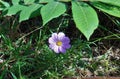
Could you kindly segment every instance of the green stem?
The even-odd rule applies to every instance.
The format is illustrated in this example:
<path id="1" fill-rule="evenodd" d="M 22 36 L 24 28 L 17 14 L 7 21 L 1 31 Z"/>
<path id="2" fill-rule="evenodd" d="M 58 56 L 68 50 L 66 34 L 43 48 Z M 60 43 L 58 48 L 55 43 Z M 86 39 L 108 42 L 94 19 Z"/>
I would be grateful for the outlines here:
<path id="1" fill-rule="evenodd" d="M 120 37 L 119 38 L 118 36 L 120 36 L 120 35 L 120 34 L 114 34 L 100 38 L 96 39 L 97 40 L 92 41 L 92 43 L 100 41 L 106 39 L 111 39 L 109 38 L 113 39 L 110 37 L 116 36 L 117 36 L 117 37 L 118 38 L 112 38 L 115 39 L 120 39 Z"/>

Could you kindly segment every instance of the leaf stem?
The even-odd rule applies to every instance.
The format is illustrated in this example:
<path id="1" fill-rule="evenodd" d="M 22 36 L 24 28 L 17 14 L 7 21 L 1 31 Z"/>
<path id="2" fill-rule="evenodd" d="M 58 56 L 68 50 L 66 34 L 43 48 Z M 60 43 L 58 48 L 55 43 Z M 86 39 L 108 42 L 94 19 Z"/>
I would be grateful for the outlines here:
<path id="1" fill-rule="evenodd" d="M 116 38 L 112 38 L 115 39 L 119 38 L 117 39 L 120 39 L 120 37 L 117 36 L 119 36 L 120 36 L 120 34 L 111 34 L 113 35 L 104 36 L 106 37 L 99 38 L 93 41 L 92 42 L 92 43 L 100 41 L 104 39 L 108 39 L 111 38 L 112 39 L 111 37 L 116 36 L 118 37 Z"/>

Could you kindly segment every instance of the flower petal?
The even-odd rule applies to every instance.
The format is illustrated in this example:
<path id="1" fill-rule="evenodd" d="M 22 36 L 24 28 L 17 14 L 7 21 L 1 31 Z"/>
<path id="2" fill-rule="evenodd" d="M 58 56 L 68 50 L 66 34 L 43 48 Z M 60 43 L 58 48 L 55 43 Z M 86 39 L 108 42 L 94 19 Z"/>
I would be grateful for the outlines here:
<path id="1" fill-rule="evenodd" d="M 58 38 L 57 33 L 53 33 L 52 35 L 52 39 L 53 38 L 57 39 Z"/>
<path id="2" fill-rule="evenodd" d="M 57 45 L 55 44 L 51 44 L 48 46 L 52 49 L 55 49 L 53 48 Z"/>
<path id="3" fill-rule="evenodd" d="M 62 41 L 62 43 L 66 44 L 70 43 L 70 39 L 68 37 L 64 37 L 61 41 Z"/>
<path id="4" fill-rule="evenodd" d="M 66 49 L 61 46 L 59 48 L 60 52 L 65 53 L 66 51 Z"/>
<path id="5" fill-rule="evenodd" d="M 54 33 L 53 32 L 52 37 L 49 38 L 48 42 L 51 43 L 56 43 L 58 41 L 57 37 L 58 39 L 57 34 L 58 33 Z"/>
<path id="6" fill-rule="evenodd" d="M 51 42 L 51 44 L 56 42 L 51 36 L 48 41 L 50 44 Z"/>
<path id="7" fill-rule="evenodd" d="M 62 32 L 59 32 L 58 35 L 58 40 L 62 40 L 65 36 L 66 35 Z"/>
<path id="8" fill-rule="evenodd" d="M 60 47 L 56 46 L 58 45 L 54 46 L 54 50 L 53 48 L 54 52 L 59 53 L 60 52 L 58 48 Z"/>
<path id="9" fill-rule="evenodd" d="M 69 44 L 63 44 L 62 47 L 66 49 L 68 49 L 72 46 Z"/>

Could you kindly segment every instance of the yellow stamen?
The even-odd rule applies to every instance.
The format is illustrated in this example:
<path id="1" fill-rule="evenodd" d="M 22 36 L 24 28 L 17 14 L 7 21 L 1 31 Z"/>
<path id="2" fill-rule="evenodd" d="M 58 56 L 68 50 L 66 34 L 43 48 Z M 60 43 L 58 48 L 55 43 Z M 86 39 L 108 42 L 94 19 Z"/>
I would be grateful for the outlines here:
<path id="1" fill-rule="evenodd" d="M 55 45 L 61 46 L 63 44 L 61 43 L 63 42 L 59 41 L 55 43 L 57 44 Z"/>

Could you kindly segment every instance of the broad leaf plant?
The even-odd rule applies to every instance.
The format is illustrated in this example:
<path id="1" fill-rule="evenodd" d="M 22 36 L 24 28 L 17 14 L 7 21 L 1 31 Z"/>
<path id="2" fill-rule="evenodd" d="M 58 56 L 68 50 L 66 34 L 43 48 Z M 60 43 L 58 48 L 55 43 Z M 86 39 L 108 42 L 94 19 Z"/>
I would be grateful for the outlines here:
<path id="1" fill-rule="evenodd" d="M 55 18 L 56 18 L 65 14 L 70 14 L 67 12 L 68 6 L 71 9 L 72 15 L 71 15 L 76 25 L 76 26 L 87 39 L 88 41 L 90 38 L 90 37 L 93 33 L 96 28 L 98 28 L 99 21 L 98 16 L 96 10 L 99 10 L 104 12 L 108 14 L 113 16 L 118 17 L 120 18 L 120 0 L 12 0 L 8 2 L 3 1 L 5 0 L 0 0 L 0 11 L 2 11 L 2 15 L 0 16 L 10 16 L 18 14 L 19 16 L 19 22 L 21 22 L 29 19 L 33 17 L 35 17 L 41 15 L 42 17 L 43 26 L 47 24 L 47 23 Z M 68 4 L 69 3 L 71 4 Z"/>

